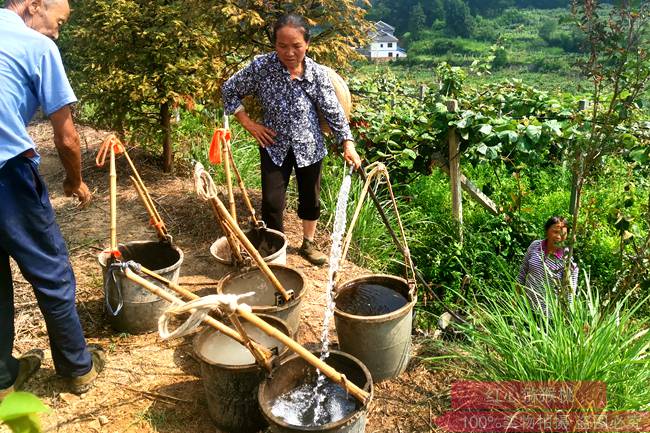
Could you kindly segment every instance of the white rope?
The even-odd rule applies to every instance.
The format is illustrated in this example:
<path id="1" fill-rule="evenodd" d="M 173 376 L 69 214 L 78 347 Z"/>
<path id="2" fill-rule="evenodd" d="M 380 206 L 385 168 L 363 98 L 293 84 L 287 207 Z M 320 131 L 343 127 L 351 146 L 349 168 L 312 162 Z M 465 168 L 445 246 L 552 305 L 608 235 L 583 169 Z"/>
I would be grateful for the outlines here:
<path id="1" fill-rule="evenodd" d="M 203 165 L 199 162 L 197 162 L 194 167 L 194 179 L 195 189 L 198 196 L 206 202 L 212 198 L 217 197 L 217 189 L 215 184 L 212 178 L 209 173 L 205 170 Z"/>
<path id="2" fill-rule="evenodd" d="M 174 303 L 159 317 L 158 324 L 158 328 L 159 334 L 162 340 L 182 337 L 194 331 L 203 321 L 212 310 L 225 309 L 229 313 L 235 313 L 239 307 L 251 313 L 251 307 L 245 304 L 238 304 L 239 299 L 254 295 L 254 292 L 249 292 L 241 295 L 229 294 L 210 295 L 185 303 Z M 189 318 L 172 332 L 169 331 L 169 322 L 172 316 L 190 312 Z"/>

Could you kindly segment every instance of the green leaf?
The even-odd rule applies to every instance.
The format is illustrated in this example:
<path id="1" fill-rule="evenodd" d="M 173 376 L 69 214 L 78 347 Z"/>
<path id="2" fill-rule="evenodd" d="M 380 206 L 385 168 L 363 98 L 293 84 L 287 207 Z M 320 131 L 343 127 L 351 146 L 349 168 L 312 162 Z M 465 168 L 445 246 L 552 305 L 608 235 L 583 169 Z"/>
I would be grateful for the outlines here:
<path id="1" fill-rule="evenodd" d="M 537 143 L 541 137 L 542 129 L 540 126 L 532 125 L 528 125 L 526 128 L 525 133 L 528 137 L 533 143 Z"/>
<path id="2" fill-rule="evenodd" d="M 489 124 L 482 124 L 478 131 L 484 135 L 489 135 L 492 131 L 492 126 Z"/>
<path id="3" fill-rule="evenodd" d="M 37 397 L 30 393 L 24 392 L 14 392 L 5 397 L 0 406 L 0 421 L 7 421 L 27 415 L 35 413 L 47 413 L 51 410 L 40 401 Z"/>
<path id="4" fill-rule="evenodd" d="M 402 150 L 402 154 L 406 155 L 411 158 L 414 159 L 418 156 L 417 155 L 413 150 L 406 148 Z"/>
<path id="5" fill-rule="evenodd" d="M 505 138 L 509 144 L 514 144 L 518 141 L 519 137 L 519 136 L 516 132 L 511 130 L 506 130 L 508 131 L 504 131 L 497 133 L 498 139 L 503 141 Z"/>
<path id="6" fill-rule="evenodd" d="M 485 156 L 488 150 L 488 146 L 484 143 L 480 143 L 476 148 L 477 152 Z"/>
<path id="7" fill-rule="evenodd" d="M 551 131 L 554 134 L 559 137 L 563 136 L 562 127 L 561 125 L 557 120 L 554 119 L 544 122 L 544 126 L 548 127 Z"/>
<path id="8" fill-rule="evenodd" d="M 630 158 L 638 163 L 643 164 L 650 162 L 649 150 L 648 149 L 640 148 L 636 148 L 638 149 L 634 149 L 629 152 L 629 156 Z"/>
<path id="9" fill-rule="evenodd" d="M 36 414 L 29 414 L 16 418 L 6 421 L 6 425 L 10 428 L 13 433 L 41 433 L 41 427 L 40 420 Z"/>

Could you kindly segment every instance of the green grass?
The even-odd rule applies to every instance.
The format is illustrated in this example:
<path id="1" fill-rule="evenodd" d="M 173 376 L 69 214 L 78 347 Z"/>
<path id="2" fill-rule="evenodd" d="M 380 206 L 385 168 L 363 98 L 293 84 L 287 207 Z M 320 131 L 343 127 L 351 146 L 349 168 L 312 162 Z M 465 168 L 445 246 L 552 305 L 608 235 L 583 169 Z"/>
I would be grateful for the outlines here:
<path id="1" fill-rule="evenodd" d="M 650 406 L 650 369 L 648 320 L 635 318 L 635 313 L 647 303 L 647 297 L 633 306 L 625 300 L 608 309 L 604 309 L 596 292 L 587 285 L 567 311 L 563 312 L 555 296 L 547 296 L 550 318 L 532 309 L 527 298 L 505 272 L 501 286 L 485 287 L 469 300 L 470 325 L 459 325 L 467 340 L 456 354 L 471 366 L 466 375 L 471 379 L 491 381 L 517 380 L 522 381 L 603 381 L 607 387 L 607 410 L 647 410 Z"/>

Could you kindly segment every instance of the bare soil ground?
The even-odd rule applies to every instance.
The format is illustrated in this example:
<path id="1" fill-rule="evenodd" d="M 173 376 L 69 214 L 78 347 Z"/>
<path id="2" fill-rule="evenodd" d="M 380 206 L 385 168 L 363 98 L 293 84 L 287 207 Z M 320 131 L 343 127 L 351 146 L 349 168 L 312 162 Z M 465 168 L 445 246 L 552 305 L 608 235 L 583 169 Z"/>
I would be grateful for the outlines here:
<path id="1" fill-rule="evenodd" d="M 156 333 L 137 335 L 118 334 L 109 327 L 103 312 L 102 274 L 96 255 L 108 246 L 109 208 L 108 169 L 95 167 L 94 160 L 99 144 L 108 133 L 81 127 L 84 177 L 95 196 L 90 206 L 82 209 L 62 193 L 63 172 L 52 143 L 52 131 L 47 123 L 38 123 L 29 128 L 42 156 L 41 171 L 50 189 L 50 196 L 57 213 L 57 220 L 67 241 L 78 284 L 77 295 L 78 310 L 89 342 L 102 345 L 108 353 L 107 367 L 90 392 L 80 397 L 68 393 L 65 382 L 55 375 L 49 351 L 42 368 L 26 387 L 54 410 L 43 418 L 44 430 L 50 432 L 162 432 L 169 433 L 218 431 L 209 418 L 198 364 L 192 352 L 191 338 L 162 342 Z M 180 283 L 201 295 L 214 291 L 215 279 L 211 274 L 213 263 L 208 247 L 220 235 L 210 210 L 194 193 L 191 179 L 163 174 L 146 155 L 133 148 L 130 152 L 175 241 L 185 254 Z M 431 420 L 449 406 L 449 386 L 453 378 L 449 372 L 429 370 L 422 359 L 422 338 L 415 338 L 413 358 L 407 371 L 396 379 L 376 384 L 367 432 L 423 432 L 438 431 Z M 300 222 L 292 211 L 287 214 L 288 265 L 301 270 L 312 286 L 303 304 L 298 339 L 304 346 L 317 347 L 321 332 L 327 280 L 327 267 L 312 267 L 296 253 L 301 241 Z M 35 347 L 48 348 L 47 333 L 31 289 L 14 267 L 16 315 L 15 353 L 19 354 Z M 148 218 L 129 180 L 126 162 L 118 158 L 118 240 L 123 242 L 155 239 L 155 233 L 148 223 Z M 343 270 L 343 279 L 369 272 L 349 264 Z M 329 238 L 322 232 L 316 241 L 324 251 L 329 251 Z M 253 202 L 259 204 L 259 192 L 251 191 Z M 242 206 L 239 215 L 246 215 Z"/>

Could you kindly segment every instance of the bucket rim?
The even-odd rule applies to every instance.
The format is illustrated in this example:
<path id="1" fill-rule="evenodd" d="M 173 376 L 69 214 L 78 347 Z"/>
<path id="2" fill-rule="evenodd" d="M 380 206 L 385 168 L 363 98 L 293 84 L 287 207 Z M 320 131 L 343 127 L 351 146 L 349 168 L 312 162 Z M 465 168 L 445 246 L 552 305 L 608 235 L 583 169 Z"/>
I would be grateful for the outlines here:
<path id="1" fill-rule="evenodd" d="M 265 262 L 269 262 L 275 259 L 281 255 L 283 250 L 287 250 L 286 249 L 288 245 L 288 240 L 285 234 L 277 230 L 267 228 L 263 228 L 268 232 L 275 234 L 280 235 L 283 240 L 283 244 L 277 251 L 270 255 L 263 258 Z M 225 238 L 225 236 L 220 236 L 210 245 L 209 250 L 211 255 L 215 259 L 220 263 L 227 266 L 235 266 L 234 260 L 226 260 L 218 256 L 216 252 L 216 245 L 220 240 Z M 244 234 L 246 235 L 254 229 L 247 229 L 249 230 L 244 230 Z"/>
<path id="2" fill-rule="evenodd" d="M 277 268 L 291 271 L 296 273 L 303 283 L 302 290 L 291 300 L 280 306 L 273 306 L 269 305 L 259 306 L 250 306 L 255 314 L 262 314 L 274 311 L 283 311 L 292 307 L 296 304 L 300 302 L 307 291 L 309 286 L 304 274 L 299 270 L 287 265 L 268 263 L 267 264 L 270 269 Z M 225 275 L 219 282 L 216 289 L 218 294 L 224 294 L 223 287 L 229 282 L 236 278 L 252 272 L 263 272 L 257 267 L 250 267 L 248 268 L 236 270 Z"/>
<path id="3" fill-rule="evenodd" d="M 377 323 L 389 321 L 399 317 L 403 316 L 413 309 L 417 301 L 417 294 L 413 294 L 411 300 L 407 299 L 407 303 L 405 305 L 398 309 L 389 313 L 378 315 L 368 316 L 351 314 L 339 309 L 336 305 L 336 298 L 339 288 L 349 286 L 360 280 L 366 280 L 373 277 L 395 280 L 408 286 L 407 280 L 398 276 L 387 274 L 369 274 L 349 279 L 342 283 L 336 285 L 334 301 L 335 302 L 334 315 L 348 319 L 373 323 Z"/>
<path id="4" fill-rule="evenodd" d="M 199 359 L 200 361 L 213 367 L 221 368 L 226 370 L 244 372 L 249 372 L 262 370 L 262 367 L 256 362 L 240 365 L 224 364 L 211 361 L 206 358 L 201 352 L 198 347 L 202 341 L 208 334 L 217 333 L 221 333 L 220 331 L 207 325 L 206 327 L 195 335 L 192 341 L 192 349 L 194 353 Z M 294 336 L 285 320 L 268 314 L 257 314 L 257 316 L 268 322 L 267 318 L 278 322 L 283 325 L 287 332 L 286 335 L 293 339 Z M 285 357 L 289 348 L 285 345 L 283 349 L 278 354 L 273 356 L 271 363 L 273 363 L 275 359 L 281 359 Z"/>
<path id="5" fill-rule="evenodd" d="M 179 247 L 171 243 L 167 245 L 178 253 L 179 257 L 177 261 L 171 265 L 164 268 L 158 269 L 150 269 L 159 274 L 167 273 L 177 269 L 182 265 L 184 258 L 184 253 Z M 123 246 L 140 244 L 138 245 L 149 244 L 163 245 L 166 243 L 162 241 L 144 240 L 146 241 L 132 241 L 118 244 L 118 250 Z M 103 251 L 98 254 L 98 262 L 102 268 L 106 268 L 107 262 L 108 257 L 110 257 L 109 253 Z"/>
<path id="6" fill-rule="evenodd" d="M 347 358 L 356 364 L 362 371 L 366 379 L 366 385 L 362 388 L 369 393 L 369 398 L 361 407 L 342 419 L 337 421 L 318 426 L 298 426 L 284 422 L 270 412 L 270 404 L 263 404 L 261 400 L 267 385 L 267 382 L 273 378 L 273 373 L 287 363 L 297 358 L 299 358 L 305 362 L 309 368 L 316 368 L 312 366 L 298 354 L 294 353 L 281 360 L 280 364 L 272 369 L 271 375 L 260 382 L 258 389 L 258 404 L 265 418 L 271 420 L 280 427 L 302 431 L 329 431 L 356 422 L 363 413 L 369 411 L 374 398 L 374 381 L 370 372 L 363 362 L 349 353 L 334 349 L 329 349 L 330 357 L 332 354 Z M 315 355 L 320 355 L 320 351 L 309 351 Z"/>

